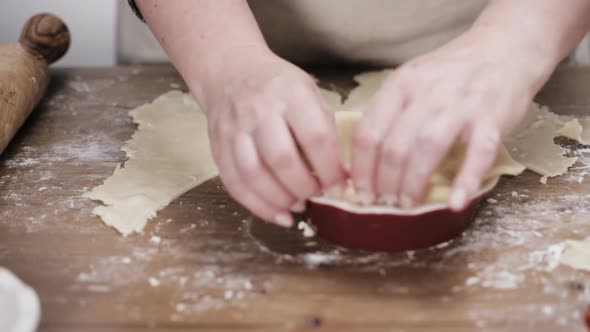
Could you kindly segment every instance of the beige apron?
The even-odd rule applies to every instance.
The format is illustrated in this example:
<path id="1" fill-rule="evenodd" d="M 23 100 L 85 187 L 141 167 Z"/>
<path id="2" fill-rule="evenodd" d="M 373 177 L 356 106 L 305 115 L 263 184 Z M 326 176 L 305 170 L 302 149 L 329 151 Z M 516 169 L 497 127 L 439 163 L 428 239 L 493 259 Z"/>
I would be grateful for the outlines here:
<path id="1" fill-rule="evenodd" d="M 381 65 L 394 65 L 402 63 L 416 56 L 432 50 L 447 42 L 467 29 L 479 15 L 486 4 L 487 0 L 422 0 L 418 1 L 402 0 L 249 0 L 249 4 L 270 47 L 279 55 L 296 63 L 327 63 L 344 62 L 367 63 Z M 135 17 L 124 1 L 120 1 L 118 52 L 120 63 L 144 63 L 167 62 L 167 58 L 145 25 Z M 570 58 L 579 63 L 590 63 L 590 47 L 584 42 Z"/>

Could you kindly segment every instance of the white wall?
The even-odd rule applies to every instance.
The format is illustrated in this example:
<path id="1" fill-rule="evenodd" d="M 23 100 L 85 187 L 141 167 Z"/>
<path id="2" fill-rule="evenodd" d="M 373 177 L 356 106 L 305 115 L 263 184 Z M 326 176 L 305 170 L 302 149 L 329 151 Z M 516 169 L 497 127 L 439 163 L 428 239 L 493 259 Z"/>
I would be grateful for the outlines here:
<path id="1" fill-rule="evenodd" d="M 117 2 L 122 0 L 0 0 L 0 44 L 18 40 L 22 26 L 30 16 L 42 12 L 48 12 L 56 14 L 66 22 L 72 35 L 72 43 L 70 49 L 64 58 L 58 62 L 55 66 L 109 66 L 115 64 L 115 54 L 116 14 Z"/>

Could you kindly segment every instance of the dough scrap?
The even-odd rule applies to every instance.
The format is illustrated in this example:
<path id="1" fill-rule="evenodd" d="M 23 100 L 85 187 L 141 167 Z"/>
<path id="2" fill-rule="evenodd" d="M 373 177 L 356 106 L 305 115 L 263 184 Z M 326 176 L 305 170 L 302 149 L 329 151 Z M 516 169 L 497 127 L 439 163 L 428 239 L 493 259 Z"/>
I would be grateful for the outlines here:
<path id="1" fill-rule="evenodd" d="M 590 116 L 588 116 L 583 118 L 579 119 L 579 121 L 582 127 L 583 127 L 579 142 L 585 145 L 590 145 Z"/>
<path id="2" fill-rule="evenodd" d="M 584 145 L 590 145 L 590 115 L 582 118 L 578 118 L 571 116 L 560 116 L 560 119 L 564 122 L 564 126 L 560 130 L 559 135 L 575 140 Z"/>
<path id="3" fill-rule="evenodd" d="M 515 160 L 523 164 L 529 169 L 539 174 L 545 178 L 554 177 L 565 173 L 577 161 L 578 157 L 568 157 L 564 156 L 564 151 L 562 147 L 554 143 L 554 138 L 565 132 L 568 134 L 573 124 L 569 124 L 564 130 L 565 123 L 560 116 L 549 111 L 547 107 L 540 106 L 536 103 L 532 103 L 524 119 L 505 140 L 505 144 L 510 154 Z"/>
<path id="4" fill-rule="evenodd" d="M 560 261 L 561 264 L 569 266 L 575 269 L 581 270 L 590 271 L 590 237 L 583 240 L 566 240 L 564 243 L 564 249 Z"/>
<path id="5" fill-rule="evenodd" d="M 558 130 L 556 132 L 557 135 L 572 139 L 581 142 L 583 141 L 582 136 L 583 128 L 578 119 L 573 119 L 564 123 L 562 127 Z"/>
<path id="6" fill-rule="evenodd" d="M 210 151 L 206 118 L 195 101 L 187 94 L 173 90 L 157 98 L 153 103 L 144 105 L 129 113 L 139 128 L 122 149 L 128 157 L 127 161 L 115 169 L 114 174 L 85 196 L 104 203 L 93 210 L 104 222 L 124 235 L 141 232 L 149 219 L 154 217 L 159 210 L 187 191 L 218 175 L 217 169 Z M 524 168 L 521 163 L 542 175 L 555 176 L 566 171 L 576 158 L 564 158 L 560 147 L 553 143 L 553 138 L 565 122 L 545 109 L 533 104 L 527 118 L 507 143 L 510 150 L 500 149 L 495 166 L 488 175 L 488 180 L 503 174 L 519 174 Z M 388 71 L 367 72 L 355 77 L 360 85 L 351 91 L 347 100 L 343 104 L 339 94 L 321 88 L 322 95 L 335 112 L 341 132 L 346 131 L 350 134 L 354 125 L 370 98 L 380 86 Z M 433 179 L 427 202 L 442 202 L 448 197 L 449 186 L 462 159 L 464 148 L 456 145 Z"/>
<path id="7" fill-rule="evenodd" d="M 216 176 L 218 172 L 210 152 L 206 118 L 190 95 L 177 91 L 172 91 L 157 98 L 153 103 L 142 106 L 130 112 L 134 122 L 138 124 L 138 129 L 129 141 L 122 148 L 128 158 L 124 165 L 116 168 L 113 175 L 101 185 L 93 189 L 86 197 L 103 202 L 104 206 L 98 206 L 92 212 L 101 217 L 104 223 L 114 228 L 124 235 L 142 231 L 148 219 L 155 217 L 156 212 L 187 191 Z"/>
<path id="8" fill-rule="evenodd" d="M 355 76 L 354 79 L 359 85 L 350 91 L 345 103 L 338 105 L 339 104 L 334 105 L 334 111 L 343 111 L 362 112 L 364 111 L 369 100 L 381 86 L 387 76 L 392 70 L 383 70 L 381 71 L 375 71 L 362 73 Z"/>

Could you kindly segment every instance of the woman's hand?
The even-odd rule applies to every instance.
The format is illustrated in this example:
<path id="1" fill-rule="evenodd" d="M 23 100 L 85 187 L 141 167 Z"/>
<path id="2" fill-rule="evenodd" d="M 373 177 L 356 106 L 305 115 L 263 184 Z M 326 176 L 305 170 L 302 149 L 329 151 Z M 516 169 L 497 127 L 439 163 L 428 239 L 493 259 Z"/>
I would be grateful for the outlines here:
<path id="1" fill-rule="evenodd" d="M 342 161 L 333 114 L 322 98 L 313 79 L 302 70 L 276 56 L 269 51 L 252 48 L 232 50 L 233 55 L 228 55 L 222 69 L 197 96 L 208 117 L 209 131 L 213 154 L 219 169 L 222 180 L 230 194 L 253 213 L 266 220 L 287 227 L 293 223 L 289 210 L 302 212 L 305 199 L 322 191 L 337 194 L 344 189 L 346 172 Z"/>
<path id="2" fill-rule="evenodd" d="M 396 204 L 406 208 L 413 207 L 422 201 L 433 173 L 454 142 L 458 139 L 468 145 L 466 158 L 452 186 L 449 204 L 453 210 L 462 210 L 478 190 L 483 177 L 495 160 L 497 149 L 502 139 L 523 117 L 534 95 L 540 87 L 539 81 L 541 71 L 545 75 L 546 69 L 540 70 L 533 53 L 528 53 L 501 44 L 502 37 L 496 38 L 474 29 L 438 50 L 409 62 L 391 73 L 378 93 L 373 97 L 363 118 L 357 126 L 353 141 L 352 174 L 357 191 L 361 199 L 367 203 L 379 199 L 389 204 Z"/>

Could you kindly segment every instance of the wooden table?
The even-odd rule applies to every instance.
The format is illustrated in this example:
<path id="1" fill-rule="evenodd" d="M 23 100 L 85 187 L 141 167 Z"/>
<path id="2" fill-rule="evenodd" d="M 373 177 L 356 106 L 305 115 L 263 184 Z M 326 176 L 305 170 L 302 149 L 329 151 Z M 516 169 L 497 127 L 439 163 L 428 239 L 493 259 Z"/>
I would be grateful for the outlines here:
<path id="1" fill-rule="evenodd" d="M 282 230 L 257 221 L 229 199 L 215 179 L 183 195 L 151 221 L 143 234 L 124 238 L 90 214 L 96 203 L 80 196 L 103 181 L 124 158 L 120 147 L 135 130 L 126 112 L 173 88 L 185 88 L 176 72 L 169 66 L 96 69 L 57 70 L 47 98 L 1 157 L 0 174 L 0 265 L 10 268 L 37 291 L 42 301 L 43 316 L 40 331 L 141 331 L 148 328 L 154 331 L 294 331 L 298 330 L 357 331 L 584 331 L 581 317 L 590 302 L 590 275 L 555 265 L 562 239 L 583 237 L 590 232 L 590 183 L 578 182 L 588 170 L 582 163 L 568 174 L 542 185 L 537 175 L 529 172 L 516 178 L 504 179 L 480 212 L 474 226 L 459 239 L 429 250 L 396 254 L 374 254 L 343 250 L 317 239 L 305 239 L 296 231 Z M 560 70 L 537 99 L 559 113 L 590 114 L 590 68 Z M 325 82 L 344 90 L 351 85 L 349 75 L 327 74 Z M 586 152 L 585 161 L 590 164 L 590 153 Z"/>

